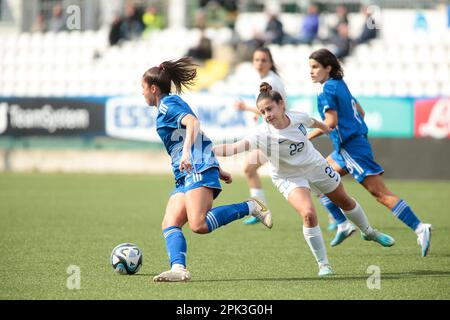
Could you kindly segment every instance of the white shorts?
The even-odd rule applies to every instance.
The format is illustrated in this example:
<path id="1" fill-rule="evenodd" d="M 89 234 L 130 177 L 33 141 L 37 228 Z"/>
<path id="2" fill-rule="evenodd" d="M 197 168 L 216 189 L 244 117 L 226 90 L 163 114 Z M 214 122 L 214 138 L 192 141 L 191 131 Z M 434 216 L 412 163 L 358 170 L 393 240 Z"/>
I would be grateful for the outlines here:
<path id="1" fill-rule="evenodd" d="M 306 174 L 291 175 L 286 177 L 274 176 L 272 177 L 272 181 L 284 197 L 288 200 L 289 193 L 296 188 L 301 187 L 308 188 L 315 194 L 319 196 L 323 194 L 327 194 L 335 190 L 339 185 L 341 181 L 340 175 L 336 171 L 335 172 L 327 162 L 321 163 L 309 169 Z"/>

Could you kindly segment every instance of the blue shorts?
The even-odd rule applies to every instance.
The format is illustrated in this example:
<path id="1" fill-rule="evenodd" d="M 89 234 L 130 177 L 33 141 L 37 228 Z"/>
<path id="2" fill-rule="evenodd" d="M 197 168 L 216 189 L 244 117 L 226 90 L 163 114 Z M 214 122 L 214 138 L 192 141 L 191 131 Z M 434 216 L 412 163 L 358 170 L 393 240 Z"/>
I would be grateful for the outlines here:
<path id="1" fill-rule="evenodd" d="M 191 190 L 201 187 L 205 187 L 213 189 L 213 198 L 215 199 L 220 193 L 222 191 L 221 186 L 219 179 L 219 171 L 217 167 L 213 167 L 199 173 L 192 172 L 185 176 L 178 179 L 175 184 L 175 188 L 172 192 L 171 195 L 178 193 L 185 193 Z"/>
<path id="2" fill-rule="evenodd" d="M 340 152 L 334 150 L 331 154 L 332 159 L 342 168 L 351 174 L 359 183 L 363 182 L 366 176 L 383 174 L 384 170 L 379 164 L 375 162 L 370 144 L 366 136 L 362 136 L 352 138 L 344 143 L 341 147 Z"/>

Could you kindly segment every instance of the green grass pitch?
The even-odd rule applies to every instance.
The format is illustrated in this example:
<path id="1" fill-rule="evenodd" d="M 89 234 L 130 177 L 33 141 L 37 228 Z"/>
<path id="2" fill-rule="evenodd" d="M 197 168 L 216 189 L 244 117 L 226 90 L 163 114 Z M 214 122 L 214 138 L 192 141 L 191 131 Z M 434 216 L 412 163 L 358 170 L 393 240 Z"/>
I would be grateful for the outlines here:
<path id="1" fill-rule="evenodd" d="M 391 189 L 407 201 L 423 221 L 433 223 L 434 229 L 429 257 L 421 258 L 415 234 L 401 223 L 385 208 L 376 202 L 361 186 L 349 179 L 343 179 L 348 193 L 357 198 L 374 226 L 392 235 L 397 243 L 391 248 L 384 248 L 375 243 L 362 240 L 358 232 L 335 249 L 328 246 L 333 234 L 326 230 L 327 215 L 316 199 L 315 202 L 330 261 L 335 272 L 334 276 L 324 279 L 317 277 L 317 267 L 302 235 L 300 218 L 266 178 L 264 183 L 270 207 L 274 216 L 274 227 L 270 231 L 261 225 L 245 226 L 238 220 L 207 235 L 194 234 L 187 226 L 183 229 L 188 243 L 188 267 L 194 277 L 189 283 L 152 283 L 152 277 L 169 267 L 160 225 L 166 202 L 173 183 L 171 176 L 52 174 L 26 174 L 2 173 L 0 177 L 0 244 L 2 255 L 0 266 L 0 299 L 211 299 L 292 300 L 315 299 L 450 299 L 450 182 L 426 181 L 386 181 Z M 138 275 L 122 276 L 114 273 L 109 261 L 111 250 L 120 242 L 134 242 L 143 250 L 144 264 Z M 232 185 L 224 185 L 224 190 L 215 205 L 237 202 L 246 199 L 248 192 L 245 181 L 237 177 Z M 66 285 L 69 276 L 67 269 L 71 264 L 80 267 L 80 289 L 69 290 Z M 377 266 L 380 271 L 380 288 L 368 289 L 369 266 Z"/>

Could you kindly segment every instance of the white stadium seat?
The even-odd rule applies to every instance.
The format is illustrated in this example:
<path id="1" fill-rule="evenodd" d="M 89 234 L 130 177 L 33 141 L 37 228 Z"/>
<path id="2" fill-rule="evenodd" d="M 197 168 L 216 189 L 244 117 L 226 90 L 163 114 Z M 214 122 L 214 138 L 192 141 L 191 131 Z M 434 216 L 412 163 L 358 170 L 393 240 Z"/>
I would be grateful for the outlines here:
<path id="1" fill-rule="evenodd" d="M 153 32 L 145 39 L 126 42 L 119 46 L 110 47 L 108 43 L 108 27 L 97 31 L 84 31 L 36 33 L 8 33 L 3 35 L 0 44 L 0 95 L 39 95 L 46 96 L 69 95 L 81 95 L 132 94 L 136 92 L 137 80 L 146 69 L 165 60 L 177 58 L 185 54 L 189 48 L 196 44 L 201 30 L 180 28 Z M 429 96 L 450 95 L 450 29 L 442 27 L 446 25 L 446 18 L 443 12 L 425 10 L 429 25 L 428 31 L 414 30 L 415 10 L 386 10 L 381 13 L 380 26 L 380 37 L 366 44 L 357 45 L 344 62 L 345 78 L 354 94 L 392 96 Z M 269 45 L 289 94 L 317 94 L 309 78 L 308 56 L 312 51 L 324 47 L 323 43 L 317 42 L 312 45 Z M 226 92 L 232 94 L 255 94 L 250 76 L 255 73 L 250 62 L 237 64 L 225 80 L 212 84 L 210 90 L 219 93 Z M 255 31 L 264 29 L 268 17 L 261 13 L 243 13 L 238 18 L 235 28 L 243 41 L 252 38 Z M 233 35 L 229 28 L 211 29 L 205 31 L 212 38 L 215 47 L 230 43 Z M 281 20 L 285 23 L 286 31 L 295 36 L 300 26 L 302 15 L 294 14 L 281 14 Z M 362 22 L 360 14 L 350 14 L 350 33 L 355 36 L 360 30 Z M 324 21 L 331 21 L 332 15 L 324 15 Z M 96 51 L 100 57 L 94 59 Z"/>

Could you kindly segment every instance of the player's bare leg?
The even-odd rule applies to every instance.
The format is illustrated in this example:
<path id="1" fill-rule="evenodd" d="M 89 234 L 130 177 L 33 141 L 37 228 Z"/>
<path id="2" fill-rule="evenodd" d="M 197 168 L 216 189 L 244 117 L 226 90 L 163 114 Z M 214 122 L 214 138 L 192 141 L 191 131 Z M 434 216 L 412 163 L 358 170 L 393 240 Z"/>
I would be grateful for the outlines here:
<path id="1" fill-rule="evenodd" d="M 349 220 L 351 220 L 361 231 L 364 236 L 364 240 L 372 240 L 386 247 L 392 246 L 395 242 L 393 238 L 386 234 L 380 232 L 372 228 L 364 211 L 358 203 L 352 198 L 347 195 L 341 182 L 337 188 L 332 192 L 325 195 L 334 203 L 334 204 L 342 209 Z"/>
<path id="2" fill-rule="evenodd" d="M 250 196 L 260 201 L 265 205 L 267 204 L 265 194 L 262 185 L 261 179 L 257 171 L 263 164 L 267 162 L 267 159 L 263 153 L 260 150 L 256 149 L 251 151 L 248 155 L 245 160 L 244 167 L 244 172 L 247 179 L 248 186 L 250 191 Z M 260 221 L 255 217 L 252 216 L 244 220 L 244 224 L 248 225 L 257 223 Z"/>
<path id="3" fill-rule="evenodd" d="M 303 235 L 319 266 L 319 276 L 332 275 L 332 270 L 329 264 L 327 256 L 326 249 L 318 222 L 316 212 L 311 197 L 310 191 L 308 188 L 298 187 L 291 191 L 288 196 L 288 201 L 294 208 L 303 220 Z"/>
<path id="4" fill-rule="evenodd" d="M 329 224 L 327 229 L 331 231 L 336 229 L 336 233 L 334 238 L 330 243 L 331 246 L 336 246 L 342 243 L 346 239 L 353 234 L 356 229 L 355 228 L 350 221 L 348 221 L 346 217 L 343 213 L 341 209 L 332 202 L 329 198 L 325 196 L 321 196 L 320 200 L 322 204 L 327 210 L 329 214 Z M 339 174 L 342 176 L 348 173 L 335 161 L 331 155 L 327 156 L 327 161 L 332 168 Z"/>
<path id="5" fill-rule="evenodd" d="M 385 184 L 381 175 L 372 175 L 365 178 L 361 184 L 372 194 L 374 198 L 392 211 L 394 215 L 413 230 L 417 236 L 417 242 L 421 248 L 421 253 L 424 258 L 427 255 L 429 251 L 431 243 L 431 237 L 432 225 L 427 223 L 422 223 L 412 210 L 407 203 L 391 192 Z"/>
<path id="6" fill-rule="evenodd" d="M 164 229 L 171 226 L 177 226 L 182 228 L 187 221 L 187 215 L 185 203 L 185 197 L 184 193 L 176 193 L 170 197 L 166 206 L 165 213 L 162 223 L 162 228 Z"/>
<path id="7" fill-rule="evenodd" d="M 213 193 L 212 189 L 205 187 L 201 187 L 191 190 L 186 193 L 186 208 L 188 219 L 189 227 L 193 232 L 201 234 L 205 234 L 209 232 L 208 227 L 206 221 L 206 214 L 211 210 L 213 203 Z"/>
<path id="8" fill-rule="evenodd" d="M 170 197 L 166 207 L 165 215 L 162 224 L 163 233 L 167 243 L 169 252 L 180 257 L 175 259 L 172 264 L 171 260 L 171 269 L 160 274 L 154 277 L 152 281 L 159 282 L 177 282 L 190 280 L 191 276 L 189 272 L 186 268 L 185 261 L 186 250 L 185 248 L 186 244 L 181 229 L 188 219 L 185 203 L 185 197 L 184 193 L 176 193 Z M 175 248 L 173 243 L 175 243 Z"/>
<path id="9" fill-rule="evenodd" d="M 333 159 L 331 155 L 329 155 L 326 159 L 327 161 L 336 172 L 340 174 L 341 178 L 342 177 L 348 173 L 346 170 L 339 166 L 339 164 Z"/>

